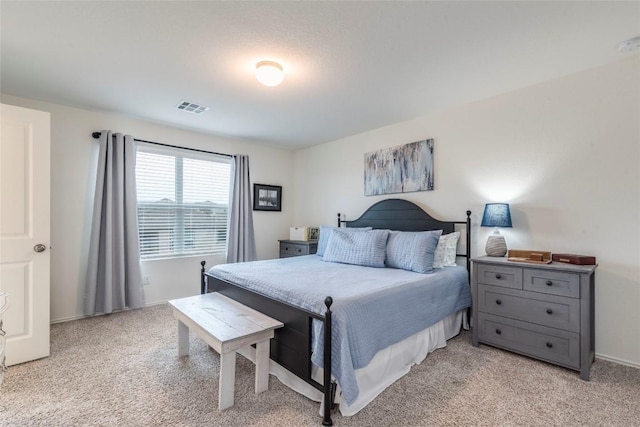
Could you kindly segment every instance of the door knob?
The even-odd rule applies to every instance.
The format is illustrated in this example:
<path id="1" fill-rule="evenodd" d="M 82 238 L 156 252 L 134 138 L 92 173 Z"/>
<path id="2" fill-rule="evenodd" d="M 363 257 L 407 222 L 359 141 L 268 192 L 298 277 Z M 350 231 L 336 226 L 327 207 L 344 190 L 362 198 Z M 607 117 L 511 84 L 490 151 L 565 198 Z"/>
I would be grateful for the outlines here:
<path id="1" fill-rule="evenodd" d="M 43 244 L 36 244 L 33 249 L 34 249 L 34 251 L 39 253 L 44 251 L 46 250 L 46 246 Z"/>

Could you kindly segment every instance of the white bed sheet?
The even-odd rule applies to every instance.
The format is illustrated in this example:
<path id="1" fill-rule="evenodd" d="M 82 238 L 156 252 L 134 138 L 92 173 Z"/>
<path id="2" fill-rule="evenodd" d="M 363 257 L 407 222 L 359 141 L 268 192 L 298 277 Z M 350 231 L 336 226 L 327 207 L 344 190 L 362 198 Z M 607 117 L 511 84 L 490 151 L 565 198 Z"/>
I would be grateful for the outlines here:
<path id="1" fill-rule="evenodd" d="M 339 387 L 336 394 L 336 401 L 339 405 L 340 413 L 344 416 L 350 416 L 354 415 L 375 399 L 379 394 L 396 381 L 408 373 L 413 365 L 421 363 L 428 354 L 440 348 L 446 347 L 446 341 L 459 334 L 461 327 L 468 328 L 468 321 L 465 309 L 450 315 L 422 331 L 407 338 L 378 352 L 367 366 L 355 371 L 356 377 L 360 391 L 358 398 L 350 405 L 340 401 Z M 275 376 L 284 384 L 295 391 L 315 401 L 320 402 L 319 414 L 323 414 L 323 393 L 318 390 L 270 359 L 270 373 Z M 323 369 L 312 365 L 313 370 L 312 377 L 321 384 L 323 383 Z M 255 349 L 249 348 L 238 351 L 251 360 L 255 361 Z"/>

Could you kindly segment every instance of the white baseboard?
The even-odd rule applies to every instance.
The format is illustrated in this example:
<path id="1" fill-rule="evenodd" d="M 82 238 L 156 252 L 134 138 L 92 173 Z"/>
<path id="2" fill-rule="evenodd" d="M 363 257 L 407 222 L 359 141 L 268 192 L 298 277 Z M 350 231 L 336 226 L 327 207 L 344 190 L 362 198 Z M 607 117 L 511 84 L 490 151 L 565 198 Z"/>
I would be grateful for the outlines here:
<path id="1" fill-rule="evenodd" d="M 69 317 L 56 319 L 51 319 L 50 324 L 64 323 L 65 322 L 82 319 L 85 318 L 90 317 L 92 316 L 78 315 L 76 316 Z"/>
<path id="2" fill-rule="evenodd" d="M 628 366 L 635 368 L 640 369 L 640 364 L 638 363 L 633 362 L 613 357 L 596 353 L 596 359 L 599 359 L 608 361 L 623 365 Z"/>
<path id="3" fill-rule="evenodd" d="M 60 323 L 87 318 L 93 317 L 95 316 L 77 315 L 75 316 L 67 317 L 63 318 L 53 319 L 50 320 L 50 324 L 55 324 Z M 167 303 L 167 301 L 158 301 L 160 302 L 156 302 L 145 304 L 145 308 L 154 306 L 163 305 Z M 103 315 L 101 314 L 96 314 L 99 315 Z"/>

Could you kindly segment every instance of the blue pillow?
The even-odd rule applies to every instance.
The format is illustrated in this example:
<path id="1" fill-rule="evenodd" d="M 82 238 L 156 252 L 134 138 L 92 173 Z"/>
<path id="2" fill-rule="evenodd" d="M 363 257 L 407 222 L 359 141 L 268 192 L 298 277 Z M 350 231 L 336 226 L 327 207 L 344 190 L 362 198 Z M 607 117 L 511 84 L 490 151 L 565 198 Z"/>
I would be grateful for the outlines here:
<path id="1" fill-rule="evenodd" d="M 320 256 L 323 256 L 326 249 L 329 238 L 333 229 L 339 229 L 348 231 L 355 232 L 367 231 L 372 229 L 371 227 L 353 228 L 342 228 L 326 226 L 319 226 L 319 236 L 316 254 Z"/>
<path id="2" fill-rule="evenodd" d="M 336 228 L 331 232 L 323 258 L 323 261 L 351 264 L 372 267 L 385 267 L 385 253 L 387 238 L 389 234 L 389 230 L 373 230 L 357 232 L 346 232 L 342 229 Z"/>
<path id="3" fill-rule="evenodd" d="M 414 232 L 391 231 L 387 242 L 386 251 L 386 266 L 421 273 L 428 273 L 433 271 L 434 255 L 442 230 L 432 230 L 434 231 Z"/>

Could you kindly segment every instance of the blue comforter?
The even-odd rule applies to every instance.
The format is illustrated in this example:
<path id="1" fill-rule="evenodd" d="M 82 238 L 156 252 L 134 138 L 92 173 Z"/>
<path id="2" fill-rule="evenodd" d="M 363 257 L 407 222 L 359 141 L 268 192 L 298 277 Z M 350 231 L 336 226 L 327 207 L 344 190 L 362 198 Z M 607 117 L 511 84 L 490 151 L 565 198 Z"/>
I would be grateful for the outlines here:
<path id="1" fill-rule="evenodd" d="M 449 315 L 471 305 L 471 297 L 466 268 L 460 267 L 447 267 L 430 274 L 422 274 L 391 268 L 375 268 L 325 262 L 318 255 L 213 266 L 209 271 L 212 276 L 264 294 L 287 303 L 300 307 L 321 315 L 325 313 L 324 299 L 329 296 L 333 297 L 332 346 L 332 373 L 342 390 L 342 396 L 350 405 L 358 397 L 359 391 L 355 375 L 355 370 L 366 366 L 378 351 L 398 342 L 428 327 Z M 323 322 L 315 321 L 312 362 L 319 367 L 323 367 Z"/>

